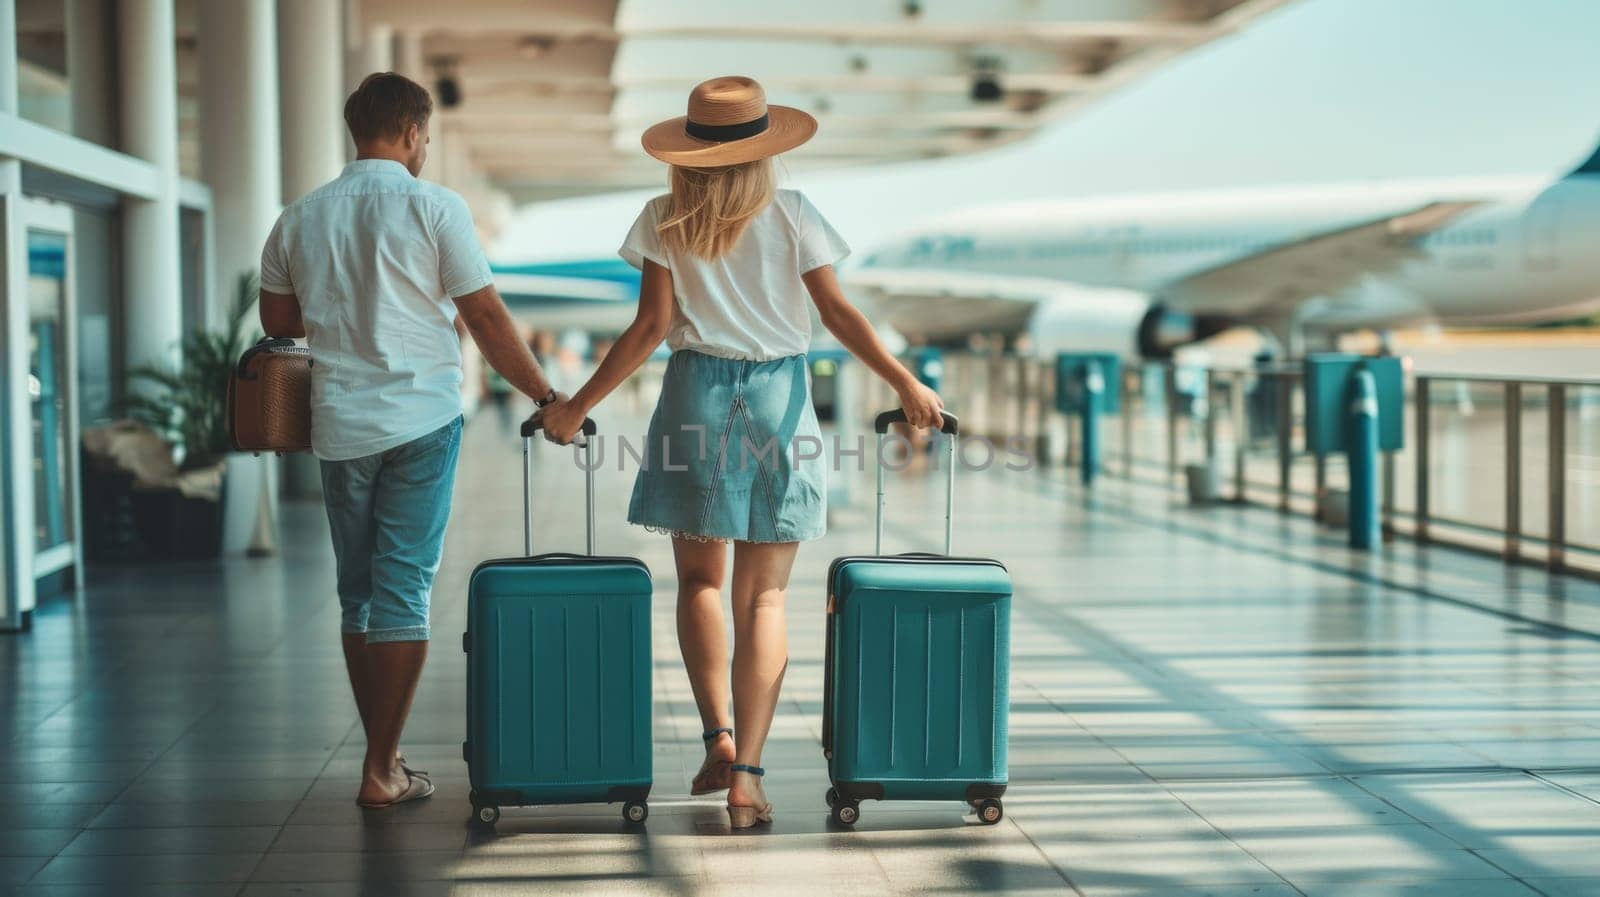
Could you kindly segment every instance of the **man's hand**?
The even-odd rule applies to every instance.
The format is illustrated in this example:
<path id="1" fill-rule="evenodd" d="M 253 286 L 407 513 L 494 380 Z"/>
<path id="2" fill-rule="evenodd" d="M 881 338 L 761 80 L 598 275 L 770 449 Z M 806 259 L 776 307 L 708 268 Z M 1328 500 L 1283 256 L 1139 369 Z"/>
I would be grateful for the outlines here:
<path id="1" fill-rule="evenodd" d="M 908 424 L 914 427 L 938 429 L 943 425 L 941 412 L 944 406 L 938 394 L 924 384 L 914 381 L 900 390 L 899 395 L 901 406 L 905 412 Z"/>
<path id="2" fill-rule="evenodd" d="M 549 441 L 561 445 L 570 444 L 579 433 L 586 417 L 586 409 L 559 393 L 556 400 L 545 406 L 534 415 L 534 419 L 541 424 L 545 438 Z"/>

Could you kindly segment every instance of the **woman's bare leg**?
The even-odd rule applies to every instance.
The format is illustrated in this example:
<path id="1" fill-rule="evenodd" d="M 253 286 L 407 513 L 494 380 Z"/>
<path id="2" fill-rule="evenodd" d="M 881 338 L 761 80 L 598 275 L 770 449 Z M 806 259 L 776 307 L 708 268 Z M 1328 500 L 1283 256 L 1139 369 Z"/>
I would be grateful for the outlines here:
<path id="1" fill-rule="evenodd" d="M 735 640 L 733 667 L 733 698 L 737 737 L 736 763 L 759 767 L 787 666 L 786 589 L 799 543 L 757 543 L 735 542 L 732 593 Z M 759 778 L 743 772 L 734 772 L 728 798 L 729 805 L 761 807 L 767 804 Z"/>
<path id="2" fill-rule="evenodd" d="M 721 600 L 726 564 L 726 551 L 724 543 L 675 538 L 673 544 L 678 581 L 677 622 L 678 641 L 704 732 L 731 726 L 728 647 Z M 725 733 L 705 743 L 706 757 L 692 787 L 694 791 L 719 790 L 728 786 L 726 765 L 734 760 L 734 739 Z"/>

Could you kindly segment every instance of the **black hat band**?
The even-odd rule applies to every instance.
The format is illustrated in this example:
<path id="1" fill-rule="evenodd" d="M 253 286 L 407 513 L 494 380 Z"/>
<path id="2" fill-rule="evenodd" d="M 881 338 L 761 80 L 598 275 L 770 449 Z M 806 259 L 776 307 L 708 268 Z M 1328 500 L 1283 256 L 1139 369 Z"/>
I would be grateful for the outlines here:
<path id="1" fill-rule="evenodd" d="M 708 141 L 725 142 L 756 136 L 766 131 L 769 126 L 769 115 L 765 113 L 758 118 L 747 122 L 725 125 L 708 125 L 689 120 L 685 121 L 685 131 L 689 136 Z"/>

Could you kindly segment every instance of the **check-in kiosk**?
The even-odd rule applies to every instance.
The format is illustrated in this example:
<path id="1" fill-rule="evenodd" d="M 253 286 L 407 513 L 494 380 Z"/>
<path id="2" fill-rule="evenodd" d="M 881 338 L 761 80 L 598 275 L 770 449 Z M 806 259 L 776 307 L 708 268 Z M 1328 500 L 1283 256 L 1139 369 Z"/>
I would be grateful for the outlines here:
<path id="1" fill-rule="evenodd" d="M 1057 410 L 1064 414 L 1079 415 L 1081 422 L 1081 483 L 1091 486 L 1100 467 L 1099 417 L 1103 414 L 1120 412 L 1121 357 L 1113 353 L 1064 353 L 1057 355 L 1055 393 Z"/>
<path id="2" fill-rule="evenodd" d="M 834 349 L 814 349 L 806 356 L 811 373 L 813 406 L 819 422 L 831 422 L 838 419 L 841 401 L 840 379 L 842 366 L 849 356 L 846 351 Z"/>
<path id="3" fill-rule="evenodd" d="M 1396 452 L 1403 448 L 1403 361 L 1396 357 L 1369 357 L 1340 353 L 1319 353 L 1306 356 L 1304 369 L 1307 450 L 1320 458 L 1335 452 L 1347 453 L 1350 485 L 1348 521 L 1351 547 L 1372 550 L 1381 540 L 1379 509 L 1379 452 Z"/>
<path id="4" fill-rule="evenodd" d="M 918 349 L 912 354 L 912 369 L 919 382 L 936 392 L 940 392 L 945 369 L 942 351 L 938 348 L 925 346 Z"/>

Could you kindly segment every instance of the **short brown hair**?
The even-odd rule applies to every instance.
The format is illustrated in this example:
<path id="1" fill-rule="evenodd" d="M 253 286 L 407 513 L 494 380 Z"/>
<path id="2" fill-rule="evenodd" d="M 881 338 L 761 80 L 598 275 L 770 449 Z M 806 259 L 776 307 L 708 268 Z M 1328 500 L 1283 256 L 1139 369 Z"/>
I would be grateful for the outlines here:
<path id="1" fill-rule="evenodd" d="M 348 98 L 344 108 L 344 117 L 352 137 L 357 144 L 382 139 L 398 139 L 413 124 L 425 127 L 432 114 L 432 100 L 427 90 L 412 80 L 394 72 L 382 72 L 368 75 Z"/>

